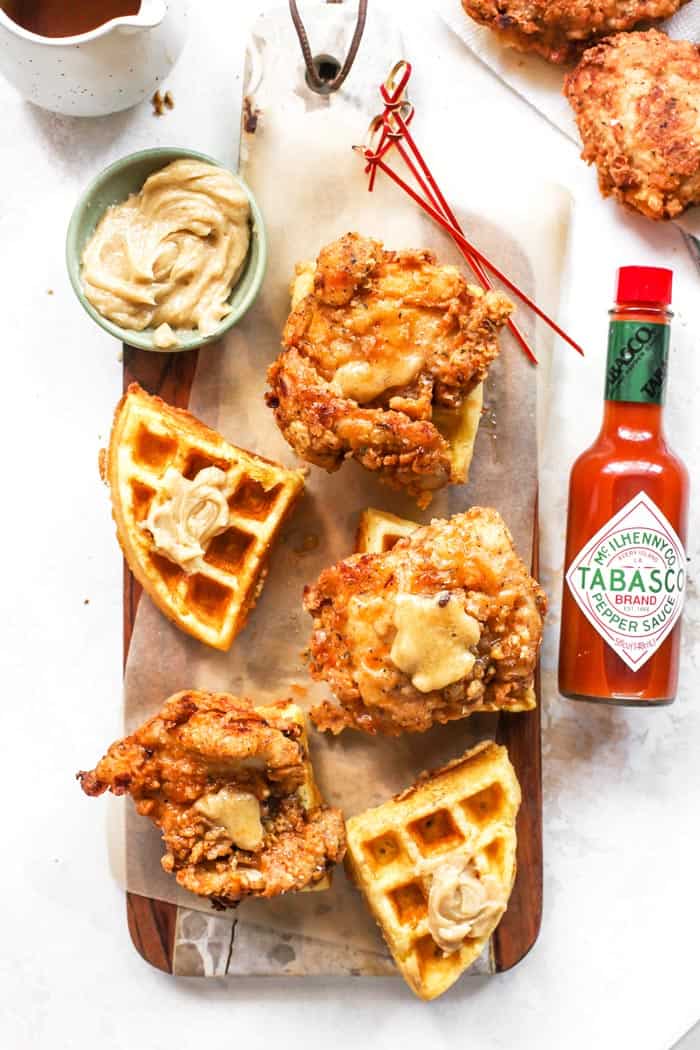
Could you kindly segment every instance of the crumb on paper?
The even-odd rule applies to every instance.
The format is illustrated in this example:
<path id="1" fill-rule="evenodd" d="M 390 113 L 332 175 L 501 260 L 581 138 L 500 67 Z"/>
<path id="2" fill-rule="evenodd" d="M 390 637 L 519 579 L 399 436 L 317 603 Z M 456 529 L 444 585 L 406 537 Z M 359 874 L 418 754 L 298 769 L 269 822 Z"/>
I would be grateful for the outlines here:
<path id="1" fill-rule="evenodd" d="M 303 539 L 300 545 L 294 548 L 293 549 L 295 554 L 301 555 L 312 552 L 318 548 L 320 541 L 318 535 L 314 534 L 308 534 Z"/>
<path id="2" fill-rule="evenodd" d="M 47 289 L 47 295 L 52 296 L 54 295 L 54 290 L 50 288 L 51 289 Z"/>
<path id="3" fill-rule="evenodd" d="M 160 90 L 156 90 L 151 99 L 151 101 L 153 108 L 153 115 L 159 117 L 163 116 L 165 111 L 165 104 L 163 96 L 161 94 Z"/>
<path id="4" fill-rule="evenodd" d="M 107 465 L 106 461 L 107 457 L 107 453 L 105 448 L 100 448 L 98 454 L 98 469 L 100 477 L 103 482 L 107 483 Z"/>
<path id="5" fill-rule="evenodd" d="M 90 600 L 89 598 L 85 598 L 83 602 L 84 605 L 86 606 L 90 604 Z"/>
<path id="6" fill-rule="evenodd" d="M 249 95 L 245 95 L 243 102 L 243 109 L 242 120 L 244 131 L 250 134 L 254 134 L 257 128 L 259 117 L 261 112 L 259 108 L 253 106 Z"/>
<path id="7" fill-rule="evenodd" d="M 170 90 L 166 90 L 163 99 L 166 108 L 170 110 L 174 109 L 174 98 Z"/>

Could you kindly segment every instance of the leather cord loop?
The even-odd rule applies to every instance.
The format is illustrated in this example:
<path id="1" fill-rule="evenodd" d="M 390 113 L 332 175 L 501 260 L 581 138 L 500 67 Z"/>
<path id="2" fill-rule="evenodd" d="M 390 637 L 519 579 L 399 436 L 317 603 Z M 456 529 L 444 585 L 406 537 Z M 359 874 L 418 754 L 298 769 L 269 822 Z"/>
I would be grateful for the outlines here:
<path id="1" fill-rule="evenodd" d="M 313 91 L 325 94 L 337 91 L 343 84 L 351 69 L 359 48 L 366 22 L 368 0 L 359 0 L 359 5 L 357 21 L 351 43 L 345 60 L 333 79 L 325 80 L 319 74 L 315 64 L 306 30 L 297 6 L 296 0 L 289 0 L 290 12 L 299 41 L 307 71 L 307 82 Z"/>

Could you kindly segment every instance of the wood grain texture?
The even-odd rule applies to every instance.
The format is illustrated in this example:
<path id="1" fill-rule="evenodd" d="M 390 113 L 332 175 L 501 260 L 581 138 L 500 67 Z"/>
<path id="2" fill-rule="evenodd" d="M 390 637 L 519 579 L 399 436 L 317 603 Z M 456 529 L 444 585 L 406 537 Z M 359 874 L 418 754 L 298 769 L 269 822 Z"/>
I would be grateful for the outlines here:
<path id="1" fill-rule="evenodd" d="M 542 917 L 543 895 L 542 788 L 541 763 L 541 679 L 538 665 L 535 681 L 537 705 L 533 711 L 525 713 L 505 713 L 500 715 L 497 741 L 506 746 L 521 787 L 522 802 L 517 821 L 517 875 L 507 910 L 493 937 L 494 960 L 497 972 L 508 970 L 519 962 L 531 949 L 538 937 Z M 539 571 L 539 546 L 537 505 L 535 505 L 532 572 L 536 579 Z"/>
<path id="2" fill-rule="evenodd" d="M 125 346 L 123 350 L 123 378 L 124 390 L 133 382 L 137 382 L 150 393 L 159 395 L 166 401 L 179 407 L 187 407 L 197 361 L 197 351 L 163 354 L 129 348 Z M 153 966 L 167 973 L 173 973 L 173 953 L 178 909 L 176 905 L 139 896 L 127 892 L 127 921 L 133 944 L 141 956 Z M 126 664 L 135 619 L 142 588 L 134 578 L 125 561 L 123 580 L 123 659 Z"/>
<path id="3" fill-rule="evenodd" d="M 518 817 L 517 877 L 507 911 L 493 937 L 494 959 L 497 972 L 508 970 L 525 956 L 537 939 L 542 915 L 542 814 L 540 682 L 538 673 L 536 683 L 538 706 L 534 711 L 524 714 L 502 714 L 499 719 L 498 742 L 506 746 L 522 788 L 523 801 Z M 187 407 L 197 361 L 197 351 L 168 354 L 160 354 L 124 347 L 124 389 L 132 382 L 138 382 L 145 389 L 180 407 Z M 127 893 L 127 913 L 129 930 L 135 947 L 144 959 L 159 969 L 169 973 L 173 973 L 173 952 L 178 910 L 176 905 Z M 141 589 L 124 564 L 124 663 L 127 657 Z M 538 572 L 538 547 L 535 535 L 533 573 Z"/>

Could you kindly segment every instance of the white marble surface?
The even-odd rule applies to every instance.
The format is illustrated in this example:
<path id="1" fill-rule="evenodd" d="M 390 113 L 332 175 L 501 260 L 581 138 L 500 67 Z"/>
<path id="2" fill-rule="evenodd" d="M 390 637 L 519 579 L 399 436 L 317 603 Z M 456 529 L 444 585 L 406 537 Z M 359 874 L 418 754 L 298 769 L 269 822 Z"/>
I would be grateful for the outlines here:
<path id="1" fill-rule="evenodd" d="M 593 178 L 564 139 L 469 56 L 422 2 L 400 4 L 409 53 L 416 65 L 414 97 L 420 108 L 421 139 L 436 165 L 463 164 L 559 179 L 573 191 L 576 204 L 561 320 L 589 350 L 583 363 L 561 344 L 557 351 L 559 391 L 544 468 L 544 581 L 556 596 L 545 656 L 548 685 L 545 718 L 545 916 L 540 940 L 528 958 L 507 976 L 464 981 L 433 1006 L 421 1005 L 395 980 L 249 980 L 204 982 L 169 978 L 145 966 L 129 944 L 122 895 L 108 878 L 102 814 L 78 790 L 72 774 L 93 761 L 119 730 L 121 573 L 106 496 L 96 474 L 96 449 L 105 437 L 121 381 L 118 347 L 79 310 L 62 264 L 64 231 L 76 195 L 91 175 L 116 156 L 153 143 L 187 143 L 227 158 L 236 132 L 239 56 L 245 29 L 259 5 L 199 0 L 191 38 L 170 82 L 177 108 L 159 121 L 145 108 L 97 122 L 72 122 L 35 111 L 0 82 L 0 299 L 4 321 L 3 666 L 2 754 L 3 840 L 0 886 L 4 889 L 0 965 L 0 1045 L 14 1050 L 76 1048 L 158 1050 L 183 1045 L 349 1046 L 370 1040 L 374 1048 L 466 1045 L 471 1050 L 506 1048 L 666 1050 L 700 1015 L 697 969 L 700 770 L 700 710 L 696 696 L 700 652 L 686 631 L 682 694 L 674 708 L 646 712 L 597 709 L 560 702 L 552 689 L 566 475 L 574 455 L 594 434 L 599 417 L 607 317 L 616 265 L 633 262 L 669 265 L 676 270 L 676 308 L 667 429 L 698 483 L 700 279 L 675 228 L 638 221 L 598 198 Z M 691 583 L 687 620 L 696 633 L 700 613 L 695 583 Z M 692 530 L 691 578 L 697 558 L 697 535 Z"/>

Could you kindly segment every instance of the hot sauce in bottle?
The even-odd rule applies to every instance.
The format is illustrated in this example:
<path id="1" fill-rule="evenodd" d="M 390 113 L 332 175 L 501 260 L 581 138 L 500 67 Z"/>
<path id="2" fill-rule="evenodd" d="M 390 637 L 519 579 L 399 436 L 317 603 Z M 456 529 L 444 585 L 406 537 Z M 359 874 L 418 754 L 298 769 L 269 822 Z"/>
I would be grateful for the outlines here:
<path id="1" fill-rule="evenodd" d="M 667 445 L 663 431 L 662 418 L 670 330 L 672 271 L 648 267 L 622 267 L 618 275 L 617 304 L 611 312 L 603 424 L 595 443 L 577 459 L 571 471 L 559 661 L 559 691 L 570 699 L 639 706 L 667 704 L 674 700 L 677 687 L 680 640 L 680 619 L 685 592 L 688 476 L 683 464 Z"/>

